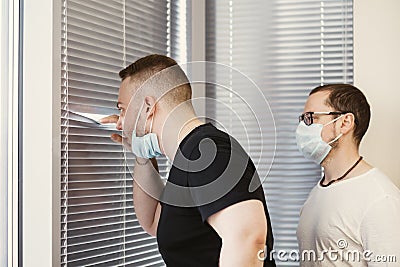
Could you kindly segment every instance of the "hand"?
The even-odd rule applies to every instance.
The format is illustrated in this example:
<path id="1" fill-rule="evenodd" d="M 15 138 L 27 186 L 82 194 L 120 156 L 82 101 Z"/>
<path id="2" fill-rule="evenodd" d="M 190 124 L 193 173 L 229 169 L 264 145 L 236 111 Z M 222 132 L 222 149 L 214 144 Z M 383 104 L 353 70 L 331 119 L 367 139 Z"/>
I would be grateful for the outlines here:
<path id="1" fill-rule="evenodd" d="M 99 120 L 100 123 L 104 124 L 111 123 L 115 123 L 116 125 L 118 123 L 119 117 L 118 115 L 111 115 L 106 117 L 105 117 Z M 110 136 L 110 137 L 112 141 L 114 141 L 116 143 L 122 144 L 122 136 L 118 134 L 114 133 Z M 118 129 L 118 125 L 117 125 L 117 129 Z"/>

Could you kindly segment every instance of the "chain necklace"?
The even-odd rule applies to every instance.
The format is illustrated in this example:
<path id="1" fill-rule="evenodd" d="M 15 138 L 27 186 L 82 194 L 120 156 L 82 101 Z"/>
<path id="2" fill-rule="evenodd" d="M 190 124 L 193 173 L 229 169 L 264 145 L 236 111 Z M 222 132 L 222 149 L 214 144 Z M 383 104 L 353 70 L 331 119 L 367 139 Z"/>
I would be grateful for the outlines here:
<path id="1" fill-rule="evenodd" d="M 320 185 L 323 187 L 327 187 L 333 183 L 343 179 L 344 178 L 360 163 L 363 158 L 361 155 L 360 157 L 354 165 L 349 169 L 348 169 L 344 175 L 336 179 L 330 181 L 328 184 L 324 185 L 323 183 L 325 180 L 325 175 L 324 175 L 322 180 L 320 181 Z"/>

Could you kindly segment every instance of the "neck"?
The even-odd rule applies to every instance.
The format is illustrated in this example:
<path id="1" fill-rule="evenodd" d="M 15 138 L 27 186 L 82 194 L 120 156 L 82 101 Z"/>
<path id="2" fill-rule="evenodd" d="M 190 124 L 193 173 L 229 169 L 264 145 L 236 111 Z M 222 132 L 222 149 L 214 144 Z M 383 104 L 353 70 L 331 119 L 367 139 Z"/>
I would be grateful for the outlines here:
<path id="1" fill-rule="evenodd" d="M 347 145 L 342 144 L 341 148 L 333 149 L 326 159 L 323 161 L 322 166 L 324 168 L 325 180 L 325 184 L 340 177 L 346 173 L 360 157 L 358 150 L 359 149 L 351 145 L 345 146 Z M 359 173 L 354 170 L 348 174 L 346 178 L 353 176 L 357 173 Z"/>
<path id="2" fill-rule="evenodd" d="M 170 113 L 163 126 L 160 132 L 159 139 L 161 149 L 166 156 L 171 160 L 173 160 L 180 143 L 191 131 L 200 125 L 204 124 L 196 115 L 193 111 L 194 110 L 183 107 L 181 108 L 177 108 L 172 112 Z"/>

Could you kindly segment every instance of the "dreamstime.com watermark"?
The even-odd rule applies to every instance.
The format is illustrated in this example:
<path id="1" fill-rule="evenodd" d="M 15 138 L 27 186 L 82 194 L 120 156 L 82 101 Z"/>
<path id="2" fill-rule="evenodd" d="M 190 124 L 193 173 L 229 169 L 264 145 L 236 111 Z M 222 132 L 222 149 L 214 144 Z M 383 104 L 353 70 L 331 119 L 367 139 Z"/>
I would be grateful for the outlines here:
<path id="1" fill-rule="evenodd" d="M 317 252 L 313 250 L 303 250 L 300 254 L 299 250 L 274 250 L 270 251 L 269 255 L 266 254 L 266 249 L 258 251 L 257 256 L 259 260 L 264 261 L 268 257 L 270 259 L 274 259 L 279 262 L 297 262 L 301 261 L 306 262 L 322 262 L 326 260 L 333 262 L 343 261 L 344 262 L 360 262 L 362 261 L 369 262 L 392 263 L 397 262 L 397 257 L 394 255 L 375 255 L 373 251 L 369 250 L 360 251 L 356 250 L 347 250 L 348 245 L 347 241 L 343 239 L 339 239 L 337 242 L 337 249 L 330 248 L 328 251 L 328 249 Z"/>

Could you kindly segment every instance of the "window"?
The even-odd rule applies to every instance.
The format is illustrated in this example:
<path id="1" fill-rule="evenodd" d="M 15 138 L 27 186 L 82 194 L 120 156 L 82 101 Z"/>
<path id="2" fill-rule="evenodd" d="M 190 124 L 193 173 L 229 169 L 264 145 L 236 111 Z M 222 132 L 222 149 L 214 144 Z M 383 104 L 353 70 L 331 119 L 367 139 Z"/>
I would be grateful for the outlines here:
<path id="1" fill-rule="evenodd" d="M 61 130 L 62 135 L 61 168 L 61 266 L 164 266 L 163 262 L 158 253 L 156 241 L 143 232 L 135 216 L 132 199 L 132 179 L 127 168 L 130 160 L 119 145 L 113 143 L 109 138 L 114 128 L 97 125 L 81 117 L 79 113 L 89 113 L 101 116 L 117 113 L 116 105 L 119 83 L 118 71 L 141 56 L 153 53 L 169 55 L 182 62 L 187 61 L 186 26 L 186 4 L 184 0 L 150 1 L 126 0 L 62 0 L 62 107 Z M 262 177 L 267 176 L 264 186 L 269 207 L 275 239 L 275 250 L 297 250 L 296 229 L 300 209 L 309 192 L 321 175 L 321 169 L 316 165 L 304 159 L 297 150 L 294 133 L 297 125 L 297 116 L 301 112 L 309 90 L 320 84 L 338 82 L 353 83 L 352 0 L 310 0 L 306 1 L 288 0 L 251 1 L 239 0 L 206 0 L 206 60 L 224 64 L 242 72 L 255 82 L 268 102 L 273 115 L 272 127 L 260 128 L 253 116 L 248 116 L 237 96 L 212 84 L 206 85 L 206 96 L 225 104 L 229 109 L 224 109 L 214 101 L 207 101 L 206 106 L 207 116 L 213 118 L 243 144 L 253 158 L 261 158 L 255 163 Z M 253 109 L 269 111 L 268 106 L 260 102 L 258 92 L 246 85 L 232 73 L 221 72 L 217 69 L 207 69 L 207 75 L 216 81 L 227 82 L 240 96 L 244 96 Z M 165 177 L 168 171 L 166 160 L 159 160 L 161 175 Z M 266 154 L 260 150 L 260 139 L 258 134 L 245 135 L 242 122 L 248 133 L 260 133 Z M 278 261 L 279 266 L 297 266 L 295 261 Z M 233 111 L 241 113 L 242 121 L 232 119 Z"/>
<path id="2" fill-rule="evenodd" d="M 134 212 L 132 193 L 132 180 L 127 165 L 130 159 L 126 157 L 121 146 L 112 142 L 109 137 L 115 130 L 111 127 L 98 125 L 83 118 L 81 113 L 101 115 L 119 114 L 116 105 L 120 80 L 118 76 L 119 70 L 142 56 L 153 53 L 170 55 L 186 62 L 186 37 L 185 29 L 186 11 L 184 1 L 173 0 L 161 1 L 115 0 L 64 0 L 62 8 L 62 115 L 61 130 L 62 134 L 61 169 L 61 266 L 164 266 L 158 251 L 156 240 L 145 233 L 140 226 Z M 160 163 L 160 174 L 165 176 L 168 167 L 165 160 Z"/>
<path id="3" fill-rule="evenodd" d="M 291 0 L 257 0 L 253 1 L 239 0 L 207 0 L 207 17 L 206 24 L 207 48 L 206 52 L 207 60 L 225 64 L 244 72 L 257 84 L 268 101 L 274 118 L 275 129 L 262 128 L 261 132 L 266 150 L 271 150 L 256 165 L 259 172 L 268 177 L 263 185 L 266 194 L 275 240 L 275 251 L 283 250 L 288 253 L 292 250 L 297 250 L 296 231 L 300 209 L 307 197 L 309 192 L 321 175 L 320 167 L 304 159 L 296 148 L 295 133 L 298 122 L 297 117 L 301 113 L 308 94 L 311 89 L 321 84 L 342 82 L 353 83 L 353 13 L 351 0 L 309 0 L 305 1 Z M 222 125 L 247 148 L 253 159 L 260 157 L 259 136 L 246 135 L 245 130 L 249 133 L 258 132 L 260 128 L 256 121 L 248 118 L 248 111 L 240 114 L 243 121 L 232 119 L 234 114 L 211 101 L 207 105 L 207 113 Z M 254 88 L 249 88 L 239 80 L 232 79 L 231 73 L 221 73 L 208 72 L 217 82 L 229 79 L 233 88 L 238 94 L 252 100 L 247 103 L 256 110 L 265 103 L 259 100 L 258 93 Z M 237 111 L 240 99 L 230 92 L 208 84 L 206 91 L 207 97 L 216 99 Z M 296 261 L 282 261 L 278 260 L 278 266 L 298 266 Z M 269 168 L 272 161 L 270 156 L 276 144 L 273 165 Z M 265 113 L 269 113 L 268 106 L 264 106 Z"/>

